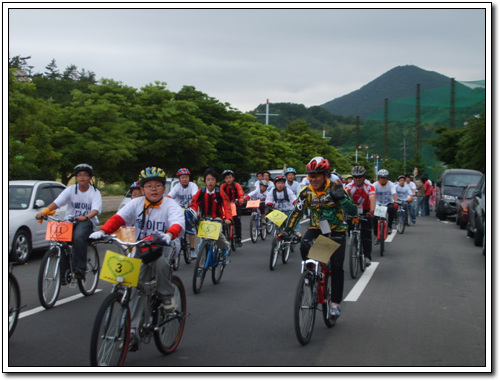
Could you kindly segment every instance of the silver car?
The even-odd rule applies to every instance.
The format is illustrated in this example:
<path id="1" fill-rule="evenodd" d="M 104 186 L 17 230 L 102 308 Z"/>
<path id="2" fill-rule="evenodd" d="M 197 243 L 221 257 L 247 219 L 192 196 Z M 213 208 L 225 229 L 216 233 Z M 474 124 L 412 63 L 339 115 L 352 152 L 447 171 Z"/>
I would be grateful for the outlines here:
<path id="1" fill-rule="evenodd" d="M 23 180 L 9 181 L 9 250 L 10 260 L 19 263 L 25 263 L 28 259 L 33 249 L 37 249 L 49 246 L 50 242 L 45 240 L 47 222 L 45 221 L 41 224 L 35 219 L 35 215 L 53 202 L 56 198 L 66 187 L 61 183 L 53 181 Z M 65 215 L 66 206 L 57 209 L 54 217 L 63 219 Z"/>

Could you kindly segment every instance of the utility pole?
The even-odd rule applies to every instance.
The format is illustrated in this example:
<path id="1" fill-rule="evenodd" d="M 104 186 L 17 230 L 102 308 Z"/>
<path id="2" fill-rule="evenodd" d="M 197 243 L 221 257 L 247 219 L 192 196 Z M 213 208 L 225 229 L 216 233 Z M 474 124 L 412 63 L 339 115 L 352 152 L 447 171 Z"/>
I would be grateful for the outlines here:
<path id="1" fill-rule="evenodd" d="M 416 154 L 420 154 L 420 138 L 421 118 L 421 112 L 420 103 L 421 99 L 420 96 L 420 84 L 417 84 L 416 103 L 416 115 L 415 136 L 415 150 Z"/>
<path id="2" fill-rule="evenodd" d="M 279 114 L 269 114 L 269 99 L 267 99 L 266 104 L 266 112 L 264 113 L 257 113 L 254 115 L 264 115 L 266 116 L 265 120 L 265 124 L 268 125 L 269 123 L 269 116 L 279 116 Z"/>
<path id="3" fill-rule="evenodd" d="M 450 103 L 450 129 L 454 129 L 455 123 L 455 79 L 451 77 L 451 84 Z"/>
<path id="4" fill-rule="evenodd" d="M 403 144 L 401 148 L 403 151 L 404 167 L 404 174 L 406 174 L 406 150 L 407 146 L 406 144 L 406 140 L 407 139 L 403 138 Z"/>
<path id="5" fill-rule="evenodd" d="M 388 98 L 385 98 L 384 103 L 384 143 L 383 158 L 386 159 L 388 158 L 388 108 Z"/>

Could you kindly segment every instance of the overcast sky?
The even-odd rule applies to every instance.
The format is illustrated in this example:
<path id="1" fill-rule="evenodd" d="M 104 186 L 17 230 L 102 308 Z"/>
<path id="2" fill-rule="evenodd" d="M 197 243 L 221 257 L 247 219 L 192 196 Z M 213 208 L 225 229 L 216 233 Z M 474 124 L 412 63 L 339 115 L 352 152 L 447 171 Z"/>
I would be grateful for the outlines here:
<path id="1" fill-rule="evenodd" d="M 42 72 L 54 57 L 61 73 L 70 64 L 95 72 L 97 79 L 110 78 L 136 88 L 158 81 L 166 82 L 168 89 L 176 92 L 187 84 L 242 111 L 250 111 L 265 101 L 301 103 L 307 106 L 319 105 L 356 90 L 396 66 L 413 64 L 423 69 L 437 72 L 461 81 L 485 80 L 486 51 L 486 13 L 483 9 L 204 9 L 11 9 L 8 13 L 8 51 L 3 54 L 31 56 L 29 63 L 35 67 L 33 72 Z M 431 3 L 414 6 L 437 6 Z M 86 7 L 99 5 L 81 4 Z"/>

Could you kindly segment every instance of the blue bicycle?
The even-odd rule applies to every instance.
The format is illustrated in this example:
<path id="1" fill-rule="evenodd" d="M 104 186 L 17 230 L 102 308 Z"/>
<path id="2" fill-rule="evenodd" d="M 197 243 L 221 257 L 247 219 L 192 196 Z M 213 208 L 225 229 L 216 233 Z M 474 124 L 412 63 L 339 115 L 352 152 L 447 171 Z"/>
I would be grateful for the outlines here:
<path id="1" fill-rule="evenodd" d="M 212 280 L 213 284 L 218 284 L 220 281 L 228 261 L 229 251 L 227 256 L 223 256 L 221 248 L 217 247 L 216 240 L 214 239 L 203 238 L 199 248 L 198 255 L 195 263 L 193 280 L 192 284 L 194 293 L 198 294 L 201 290 L 207 271 L 212 270 Z M 221 219 L 211 219 L 207 218 L 206 220 L 217 222 Z"/>

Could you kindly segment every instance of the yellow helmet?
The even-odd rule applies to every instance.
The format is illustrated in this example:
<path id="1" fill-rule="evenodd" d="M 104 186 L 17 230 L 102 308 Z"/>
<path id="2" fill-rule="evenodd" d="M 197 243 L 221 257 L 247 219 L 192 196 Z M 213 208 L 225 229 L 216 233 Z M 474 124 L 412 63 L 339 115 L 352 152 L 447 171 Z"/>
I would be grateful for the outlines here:
<path id="1" fill-rule="evenodd" d="M 145 186 L 143 185 L 148 181 L 152 180 L 156 180 L 160 181 L 164 186 L 166 183 L 166 175 L 163 169 L 156 167 L 149 167 L 145 169 L 140 173 L 138 181 L 139 181 L 141 186 Z"/>

